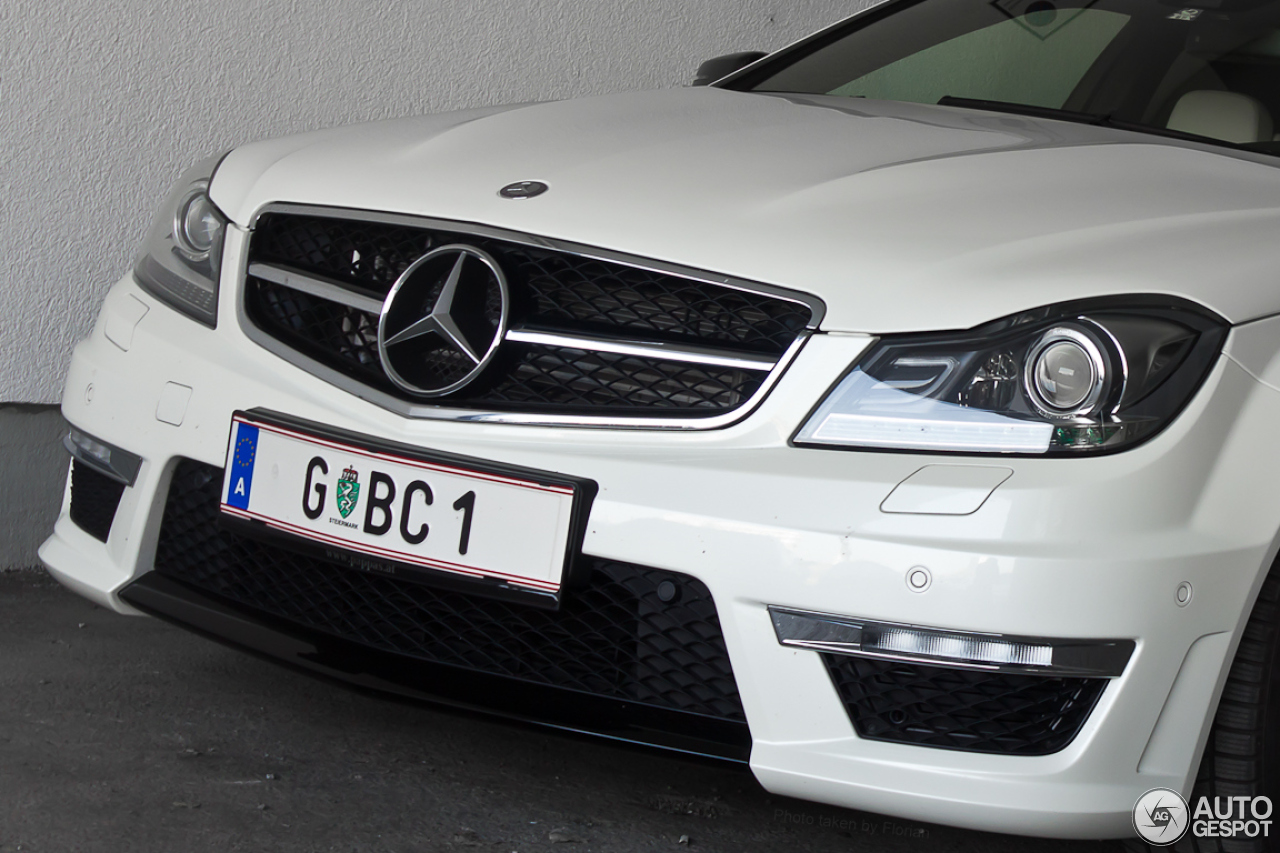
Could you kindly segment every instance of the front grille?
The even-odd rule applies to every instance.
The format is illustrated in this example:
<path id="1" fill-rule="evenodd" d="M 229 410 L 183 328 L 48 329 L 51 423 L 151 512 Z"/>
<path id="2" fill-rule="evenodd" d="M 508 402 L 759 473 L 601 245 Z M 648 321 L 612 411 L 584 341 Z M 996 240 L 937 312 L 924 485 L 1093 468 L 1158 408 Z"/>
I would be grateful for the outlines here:
<path id="1" fill-rule="evenodd" d="M 472 671 L 730 721 L 745 720 L 714 604 L 705 584 L 685 575 L 608 561 L 594 561 L 586 586 L 566 590 L 561 609 L 554 612 L 375 575 L 242 536 L 219 525 L 219 501 L 222 469 L 183 459 L 174 473 L 164 513 L 155 560 L 156 571 L 237 606 L 379 650 Z M 674 583 L 676 598 L 667 604 L 659 597 L 659 585 Z"/>
<path id="2" fill-rule="evenodd" d="M 107 541 L 125 486 L 95 470 L 73 460 L 70 473 L 71 495 L 69 514 L 72 521 L 83 530 L 103 542 Z"/>
<path id="3" fill-rule="evenodd" d="M 861 738 L 975 752 L 1017 755 L 1047 755 L 1064 749 L 1079 732 L 1107 683 L 1107 679 L 1051 677 L 968 670 L 824 653 L 823 658 L 842 701 Z"/>
<path id="4" fill-rule="evenodd" d="M 431 228 L 271 211 L 260 218 L 250 241 L 250 271 L 244 287 L 245 313 L 257 330 L 291 350 L 395 401 L 454 409 L 575 416 L 710 417 L 730 412 L 749 402 L 815 319 L 815 301 L 756 292 L 633 265 L 486 236 Z M 508 328 L 572 337 L 578 345 L 507 342 L 480 375 L 452 393 L 427 399 L 402 389 L 384 371 L 377 348 L 378 306 L 407 266 L 432 249 L 461 242 L 495 258 L 509 283 Z M 421 359 L 434 387 L 448 385 L 447 377 L 463 377 L 474 365 L 449 348 L 435 348 L 423 337 Z M 496 328 L 500 305 L 494 292 L 471 308 L 480 327 Z M 320 290 L 281 283 L 282 272 L 327 284 Z M 608 349 L 619 341 L 644 346 L 645 353 L 612 354 Z M 681 358 L 663 357 L 662 348 L 682 348 Z M 725 368 L 725 357 L 747 360 Z"/>

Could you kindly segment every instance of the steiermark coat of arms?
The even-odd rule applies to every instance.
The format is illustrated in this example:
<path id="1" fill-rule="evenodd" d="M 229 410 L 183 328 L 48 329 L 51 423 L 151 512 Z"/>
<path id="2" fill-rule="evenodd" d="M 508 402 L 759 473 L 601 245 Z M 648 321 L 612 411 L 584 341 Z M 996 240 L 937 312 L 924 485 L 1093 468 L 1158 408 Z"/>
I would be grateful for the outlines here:
<path id="1" fill-rule="evenodd" d="M 336 486 L 336 502 L 338 511 L 345 520 L 355 508 L 359 499 L 360 487 L 358 480 L 358 475 L 354 468 L 348 467 L 343 472 Z"/>

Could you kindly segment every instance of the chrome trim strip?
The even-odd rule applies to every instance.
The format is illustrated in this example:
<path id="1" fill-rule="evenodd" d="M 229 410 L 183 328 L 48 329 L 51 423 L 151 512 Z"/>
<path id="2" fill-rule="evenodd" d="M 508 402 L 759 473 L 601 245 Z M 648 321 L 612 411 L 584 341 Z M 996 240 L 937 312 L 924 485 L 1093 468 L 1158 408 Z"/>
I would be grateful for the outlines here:
<path id="1" fill-rule="evenodd" d="M 650 342 L 600 336 L 587 337 L 526 328 L 508 330 L 504 339 L 513 342 L 538 344 L 597 352 L 601 352 L 756 371 L 771 370 L 779 360 L 768 356 L 658 342 Z"/>
<path id="2" fill-rule="evenodd" d="M 315 276 L 302 273 L 289 267 L 260 263 L 250 263 L 247 270 L 248 275 L 306 293 L 362 311 L 376 315 L 382 311 L 383 301 L 358 293 L 339 283 Z"/>
<path id="3" fill-rule="evenodd" d="M 618 263 L 648 271 L 721 286 L 731 289 L 774 297 L 804 305 L 810 309 L 811 318 L 806 328 L 816 331 L 825 315 L 825 305 L 818 297 L 785 288 L 712 273 L 706 271 L 557 239 L 539 236 L 475 223 L 335 207 L 268 203 L 257 210 L 250 219 L 248 230 L 252 233 L 263 214 L 276 212 L 344 219 L 440 230 L 465 235 L 490 238 L 574 255 L 579 257 Z"/>
<path id="4" fill-rule="evenodd" d="M 270 203 L 255 212 L 242 245 L 234 302 L 238 324 L 248 339 L 305 372 L 356 397 L 391 412 L 413 419 L 579 428 L 690 431 L 718 429 L 737 423 L 754 411 L 775 386 L 825 315 L 825 304 L 817 297 L 762 284 L 712 275 L 691 269 L 551 239 L 470 223 L 338 208 Z M 523 245 L 569 253 L 581 257 L 620 263 L 641 269 L 788 300 L 809 307 L 812 319 L 783 353 L 755 394 L 734 410 L 705 418 L 694 415 L 636 417 L 569 415 L 449 408 L 407 401 L 364 384 L 285 345 L 258 328 L 247 316 L 243 290 L 253 229 L 260 217 L 270 211 L 430 228 L 462 234 L 499 239 Z"/>
<path id="5" fill-rule="evenodd" d="M 129 487 L 135 484 L 143 459 L 137 455 L 103 441 L 73 426 L 63 438 L 63 446 L 76 461 L 117 482 Z M 109 461 L 89 454 L 75 439 L 77 435 L 108 450 Z"/>
<path id="6" fill-rule="evenodd" d="M 1118 677 L 1123 673 L 1136 647 L 1133 640 L 1089 640 L 1028 637 L 946 629 L 875 621 L 772 606 L 768 608 L 779 643 L 784 646 L 836 654 L 964 669 L 1063 677 Z M 981 662 L 920 653 L 886 652 L 863 648 L 864 633 L 896 630 L 934 636 L 939 638 L 994 642 L 1051 648 L 1052 654 L 1050 665 Z"/>

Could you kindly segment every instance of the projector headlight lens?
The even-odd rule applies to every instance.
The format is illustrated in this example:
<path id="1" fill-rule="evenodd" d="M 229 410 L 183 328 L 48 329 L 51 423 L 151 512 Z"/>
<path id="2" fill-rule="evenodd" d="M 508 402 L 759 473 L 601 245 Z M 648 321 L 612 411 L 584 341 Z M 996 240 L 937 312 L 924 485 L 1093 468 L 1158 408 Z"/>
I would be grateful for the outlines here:
<path id="1" fill-rule="evenodd" d="M 1108 363 L 1100 347 L 1080 328 L 1056 327 L 1045 333 L 1032 347 L 1028 355 L 1026 386 L 1033 404 L 1051 418 L 1067 418 L 1088 415 L 1108 388 Z"/>

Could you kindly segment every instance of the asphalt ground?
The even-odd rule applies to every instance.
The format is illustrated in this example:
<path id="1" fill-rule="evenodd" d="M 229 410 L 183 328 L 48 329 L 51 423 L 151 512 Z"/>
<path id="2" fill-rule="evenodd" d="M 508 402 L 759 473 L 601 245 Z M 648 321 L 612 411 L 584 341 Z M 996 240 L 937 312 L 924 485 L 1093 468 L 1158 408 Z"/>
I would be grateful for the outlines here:
<path id="1" fill-rule="evenodd" d="M 1058 842 L 970 832 L 812 804 L 767 794 L 744 768 L 689 760 L 357 693 L 234 651 L 155 620 L 119 616 L 82 600 L 38 571 L 0 573 L 0 853 L 91 851 L 115 853 L 227 853 L 231 851 L 468 851 L 574 853 L 651 851 L 953 853 L 1119 853 L 1119 844 Z"/>

